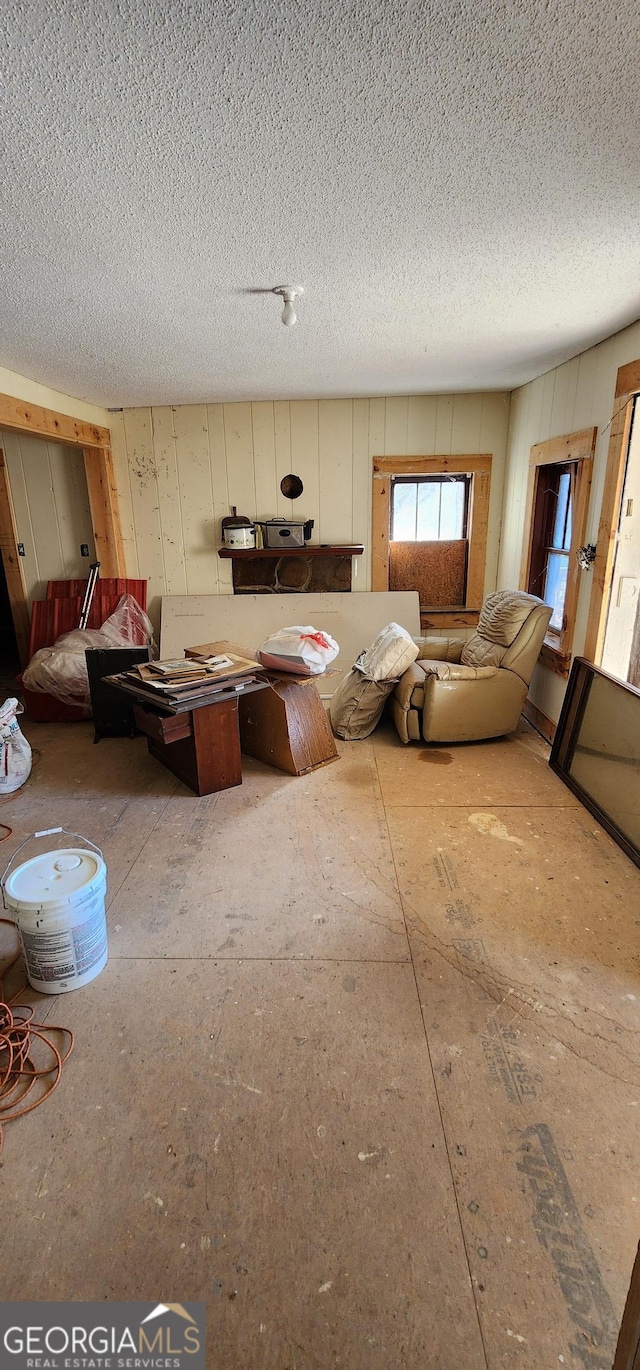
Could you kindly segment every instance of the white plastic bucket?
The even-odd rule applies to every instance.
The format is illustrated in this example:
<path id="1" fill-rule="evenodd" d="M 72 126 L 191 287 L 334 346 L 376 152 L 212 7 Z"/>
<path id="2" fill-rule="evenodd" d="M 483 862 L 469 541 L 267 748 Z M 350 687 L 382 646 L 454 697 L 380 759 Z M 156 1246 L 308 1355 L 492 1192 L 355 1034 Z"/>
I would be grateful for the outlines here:
<path id="1" fill-rule="evenodd" d="M 14 916 L 24 955 L 30 986 L 40 993 L 57 994 L 79 988 L 93 980 L 107 964 L 108 952 L 105 907 L 107 869 L 99 848 L 89 851 L 82 847 L 71 847 L 49 851 L 16 867 L 7 878 L 7 873 L 15 857 L 31 838 L 27 838 L 14 854 L 2 877 L 2 887 L 5 906 Z M 60 827 L 32 834 L 37 838 L 68 831 Z M 67 833 L 83 842 L 88 840 L 75 833 Z"/>

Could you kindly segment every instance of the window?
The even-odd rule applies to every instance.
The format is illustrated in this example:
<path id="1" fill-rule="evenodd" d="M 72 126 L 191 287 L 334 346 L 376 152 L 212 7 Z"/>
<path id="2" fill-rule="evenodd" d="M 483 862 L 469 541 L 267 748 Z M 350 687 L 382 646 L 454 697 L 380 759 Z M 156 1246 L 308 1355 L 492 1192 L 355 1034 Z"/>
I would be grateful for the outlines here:
<path id="1" fill-rule="evenodd" d="M 373 590 L 414 589 L 419 593 L 422 630 L 464 627 L 476 624 L 483 598 L 486 569 L 486 554 L 492 454 L 448 455 L 424 457 L 373 457 L 372 584 Z"/>
<path id="2" fill-rule="evenodd" d="M 537 595 L 553 608 L 549 628 L 560 635 L 565 625 L 565 605 L 572 534 L 575 470 L 570 463 L 543 467 L 537 489 L 534 522 L 540 525 L 534 533 L 528 588 L 529 592 Z"/>
<path id="3" fill-rule="evenodd" d="M 569 672 L 579 585 L 578 547 L 584 542 L 593 453 L 597 429 L 593 428 L 534 445 L 531 450 L 525 533 L 525 554 L 520 586 L 552 606 L 552 614 L 541 657 L 544 663 L 564 676 Z"/>
<path id="4" fill-rule="evenodd" d="M 470 477 L 466 475 L 455 476 L 443 475 L 420 477 L 395 477 L 392 482 L 391 519 L 390 537 L 392 541 L 450 541 L 466 539 Z"/>

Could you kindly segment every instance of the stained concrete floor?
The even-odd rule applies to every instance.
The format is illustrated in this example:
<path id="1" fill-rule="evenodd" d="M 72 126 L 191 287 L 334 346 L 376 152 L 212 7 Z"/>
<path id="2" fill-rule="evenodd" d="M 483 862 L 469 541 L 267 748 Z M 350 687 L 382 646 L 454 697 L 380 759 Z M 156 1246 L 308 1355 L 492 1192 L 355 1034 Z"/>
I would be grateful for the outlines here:
<path id="1" fill-rule="evenodd" d="M 58 1089 L 42 1108 L 7 1127 L 2 1164 L 3 1298 L 206 1301 L 210 1370 L 481 1370 L 549 1370 L 558 1365 L 609 1370 L 640 1228 L 640 1051 L 639 872 L 548 768 L 546 746 L 526 724 L 511 740 L 448 748 L 404 747 L 385 725 L 367 742 L 341 745 L 341 760 L 305 778 L 290 778 L 247 758 L 242 788 L 199 800 L 147 755 L 144 739 L 93 742 L 90 725 L 33 725 L 26 729 L 42 756 L 26 789 L 0 815 L 15 828 L 3 856 L 33 830 L 62 824 L 103 847 L 109 870 L 110 964 L 92 985 L 56 999 L 30 994 L 41 1018 L 71 1026 L 77 1042 Z M 10 953 L 12 933 L 0 928 L 0 949 Z"/>

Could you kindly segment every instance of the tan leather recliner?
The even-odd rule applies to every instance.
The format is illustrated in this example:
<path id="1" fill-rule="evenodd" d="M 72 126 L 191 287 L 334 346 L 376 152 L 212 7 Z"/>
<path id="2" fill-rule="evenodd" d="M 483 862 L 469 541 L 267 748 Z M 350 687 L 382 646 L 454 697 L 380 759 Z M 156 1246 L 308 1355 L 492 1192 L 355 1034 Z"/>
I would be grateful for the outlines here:
<path id="1" fill-rule="evenodd" d="M 430 637 L 414 639 L 420 647 L 419 656 L 399 680 L 392 695 L 392 710 L 398 733 L 404 742 L 422 739 L 437 742 L 468 741 L 503 735 L 516 729 L 531 677 L 544 640 L 552 610 L 538 598 L 520 591 L 506 592 L 489 595 L 482 606 L 476 632 L 468 641 Z"/>

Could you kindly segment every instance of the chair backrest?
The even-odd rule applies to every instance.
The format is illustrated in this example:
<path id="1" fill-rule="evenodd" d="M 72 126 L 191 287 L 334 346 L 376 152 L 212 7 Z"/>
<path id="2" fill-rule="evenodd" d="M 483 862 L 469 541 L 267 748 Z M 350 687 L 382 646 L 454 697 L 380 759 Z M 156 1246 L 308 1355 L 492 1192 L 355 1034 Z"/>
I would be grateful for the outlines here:
<path id="1" fill-rule="evenodd" d="M 510 669 L 518 675 L 528 687 L 542 647 L 553 609 L 539 600 L 528 616 L 502 661 L 502 669 Z"/>
<path id="2" fill-rule="evenodd" d="M 465 645 L 460 659 L 467 665 L 495 665 L 514 672 L 528 685 L 545 636 L 552 610 L 538 598 L 521 591 L 498 591 L 487 597 L 482 607 L 476 632 Z"/>

